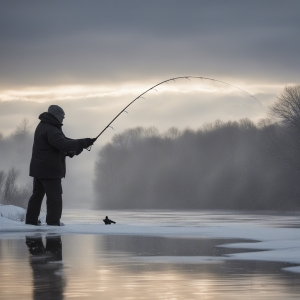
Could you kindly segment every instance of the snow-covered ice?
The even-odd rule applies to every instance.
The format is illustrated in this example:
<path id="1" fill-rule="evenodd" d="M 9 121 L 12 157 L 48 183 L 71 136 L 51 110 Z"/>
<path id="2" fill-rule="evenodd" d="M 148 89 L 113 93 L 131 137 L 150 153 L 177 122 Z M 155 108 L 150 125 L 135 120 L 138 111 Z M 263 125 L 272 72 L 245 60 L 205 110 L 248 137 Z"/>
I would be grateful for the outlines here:
<path id="1" fill-rule="evenodd" d="M 99 222 L 83 223 L 66 222 L 66 226 L 61 227 L 49 226 L 33 226 L 24 224 L 24 218 L 25 210 L 19 207 L 2 205 L 0 208 L 0 239 L 13 239 L 31 233 L 49 233 L 61 235 L 70 234 L 88 234 L 111 235 L 131 235 L 188 238 L 223 238 L 225 243 L 219 246 L 223 247 L 234 248 L 254 249 L 258 251 L 232 254 L 219 257 L 203 257 L 199 256 L 187 257 L 178 257 L 174 256 L 170 257 L 141 257 L 137 259 L 148 260 L 152 262 L 165 262 L 176 261 L 182 263 L 188 263 L 215 262 L 227 260 L 254 260 L 282 262 L 299 264 L 299 266 L 285 268 L 285 270 L 300 273 L 300 228 L 291 228 L 278 226 L 269 218 L 269 222 L 260 222 L 260 219 L 265 219 L 261 213 L 257 221 L 253 218 L 247 219 L 247 216 L 243 219 L 241 215 L 229 218 L 225 221 L 217 218 L 213 221 L 202 223 L 196 222 L 197 211 L 191 214 L 195 217 L 193 222 L 183 222 L 176 218 L 179 214 L 173 214 L 173 223 L 172 220 L 172 213 L 167 214 L 163 217 L 156 212 L 157 220 L 161 221 L 144 222 L 123 218 L 118 218 L 117 225 L 105 226 L 100 218 Z M 278 224 L 282 224 L 289 225 L 289 218 L 293 224 L 299 215 L 293 215 L 276 218 Z M 233 238 L 253 240 L 253 242 L 244 242 L 232 244 L 225 244 L 227 238 Z M 154 218 L 150 214 L 149 219 Z"/>

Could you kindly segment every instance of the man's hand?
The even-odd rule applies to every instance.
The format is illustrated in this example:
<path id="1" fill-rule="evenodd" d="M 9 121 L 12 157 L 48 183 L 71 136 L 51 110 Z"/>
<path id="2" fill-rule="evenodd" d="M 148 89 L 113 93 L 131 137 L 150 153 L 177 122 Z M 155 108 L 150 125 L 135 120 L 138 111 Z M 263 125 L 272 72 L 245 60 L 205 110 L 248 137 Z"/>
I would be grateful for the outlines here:
<path id="1" fill-rule="evenodd" d="M 80 148 L 75 151 L 75 155 L 78 156 L 83 150 L 83 148 Z"/>
<path id="2" fill-rule="evenodd" d="M 85 139 L 86 141 L 87 146 L 84 148 L 86 149 L 93 145 L 96 140 L 96 138 L 87 138 Z"/>
<path id="3" fill-rule="evenodd" d="M 70 158 L 74 157 L 75 153 L 75 151 L 68 151 L 66 154 L 66 156 L 70 157 Z"/>

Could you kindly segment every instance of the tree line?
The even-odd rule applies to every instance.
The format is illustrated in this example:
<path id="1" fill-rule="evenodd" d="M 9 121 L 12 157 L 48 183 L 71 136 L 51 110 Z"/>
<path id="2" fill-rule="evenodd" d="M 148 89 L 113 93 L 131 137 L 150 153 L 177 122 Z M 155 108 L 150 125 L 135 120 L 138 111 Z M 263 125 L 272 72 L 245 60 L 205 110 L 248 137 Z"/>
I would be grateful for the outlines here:
<path id="1" fill-rule="evenodd" d="M 107 144 L 99 151 L 95 166 L 95 176 L 94 185 L 96 197 L 97 208 L 114 209 L 205 209 L 290 210 L 299 209 L 300 189 L 300 144 L 299 140 L 300 130 L 300 86 L 290 86 L 285 88 L 274 104 L 270 108 L 270 118 L 261 120 L 256 124 L 247 119 L 225 122 L 217 121 L 207 124 L 196 130 L 189 129 L 181 130 L 174 127 L 161 134 L 155 127 L 143 128 L 139 127 L 127 130 L 114 136 L 111 142 Z"/>

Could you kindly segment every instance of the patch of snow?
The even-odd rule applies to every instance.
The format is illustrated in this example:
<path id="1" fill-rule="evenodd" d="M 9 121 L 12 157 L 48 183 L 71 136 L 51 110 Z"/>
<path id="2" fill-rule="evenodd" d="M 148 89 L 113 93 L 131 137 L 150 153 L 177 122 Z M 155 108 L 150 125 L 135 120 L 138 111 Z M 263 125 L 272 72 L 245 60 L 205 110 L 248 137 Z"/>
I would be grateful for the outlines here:
<path id="1" fill-rule="evenodd" d="M 12 220 L 19 222 L 25 223 L 26 211 L 25 209 L 17 206 L 11 205 L 1 205 L 0 203 L 0 217 Z M 45 213 L 41 213 L 39 217 L 42 223 L 45 223 L 45 217 L 46 219 Z M 4 222 L 4 220 L 0 221 L 0 222 Z"/>
<path id="2" fill-rule="evenodd" d="M 0 216 L 5 218 L 21 222 L 25 220 L 26 210 L 20 207 L 12 205 L 0 205 Z"/>
<path id="3" fill-rule="evenodd" d="M 300 266 L 294 266 L 296 267 L 291 267 L 283 268 L 283 270 L 296 273 L 300 273 Z"/>

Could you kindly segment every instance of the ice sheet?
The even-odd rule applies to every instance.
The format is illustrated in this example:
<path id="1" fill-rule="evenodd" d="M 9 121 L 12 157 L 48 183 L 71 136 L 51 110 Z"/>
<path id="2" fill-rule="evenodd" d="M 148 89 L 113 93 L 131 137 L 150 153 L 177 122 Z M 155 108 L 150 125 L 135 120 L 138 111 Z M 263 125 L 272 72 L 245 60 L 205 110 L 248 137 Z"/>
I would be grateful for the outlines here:
<path id="1" fill-rule="evenodd" d="M 182 262 L 214 262 L 222 260 L 236 259 L 241 260 L 254 260 L 273 261 L 300 264 L 300 228 L 280 228 L 266 225 L 262 227 L 260 223 L 250 222 L 231 222 L 221 223 L 215 222 L 208 225 L 196 226 L 191 225 L 187 226 L 176 226 L 170 222 L 166 225 L 152 224 L 141 224 L 137 222 L 137 225 L 123 223 L 119 223 L 106 227 L 100 219 L 99 223 L 85 224 L 68 224 L 62 227 L 48 226 L 39 226 L 25 225 L 24 222 L 14 221 L 26 211 L 22 209 L 11 205 L 9 206 L 0 206 L 0 238 L 5 239 L 19 238 L 27 234 L 37 233 L 60 234 L 90 234 L 113 235 L 134 235 L 191 238 L 237 238 L 255 241 L 251 243 L 240 243 L 219 245 L 223 247 L 253 249 L 260 251 L 233 254 L 227 255 L 220 258 L 212 257 L 158 257 L 151 259 L 153 262 L 158 261 L 180 260 Z M 285 268 L 285 270 L 300 273 L 300 266 Z"/>

